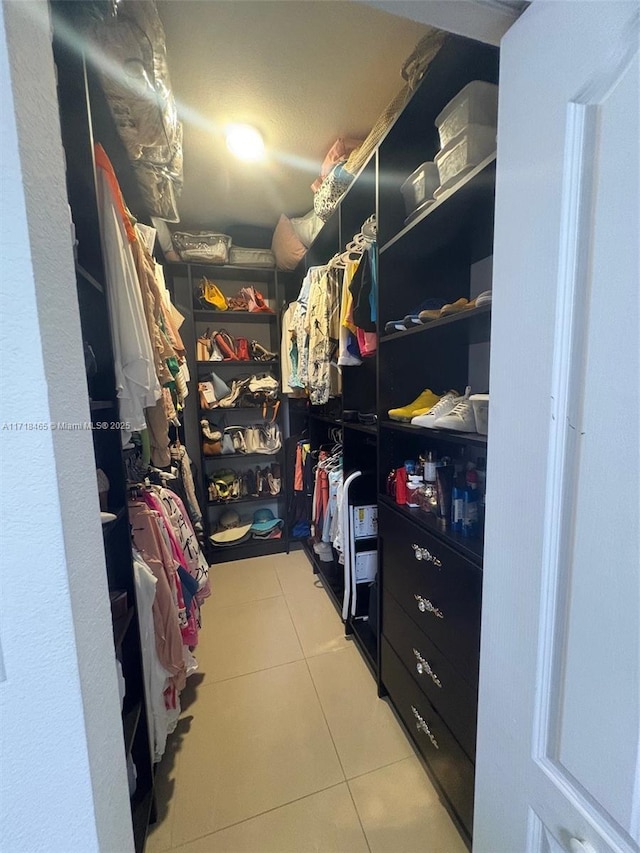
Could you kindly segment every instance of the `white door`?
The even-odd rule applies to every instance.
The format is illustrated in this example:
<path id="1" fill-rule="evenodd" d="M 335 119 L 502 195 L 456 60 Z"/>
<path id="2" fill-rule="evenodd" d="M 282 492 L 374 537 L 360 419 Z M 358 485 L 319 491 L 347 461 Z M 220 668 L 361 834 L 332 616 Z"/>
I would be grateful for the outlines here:
<path id="1" fill-rule="evenodd" d="M 535 2 L 503 38 L 501 56 L 487 509 L 474 839 L 475 853 L 638 851 L 640 842 L 640 737 L 639 372 L 639 108 L 638 4 L 634 2 Z"/>

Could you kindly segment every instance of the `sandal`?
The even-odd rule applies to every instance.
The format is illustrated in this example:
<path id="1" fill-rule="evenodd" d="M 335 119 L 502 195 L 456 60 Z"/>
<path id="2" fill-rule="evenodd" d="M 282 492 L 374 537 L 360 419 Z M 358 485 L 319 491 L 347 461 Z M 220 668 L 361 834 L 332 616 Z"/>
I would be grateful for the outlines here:
<path id="1" fill-rule="evenodd" d="M 251 356 L 254 360 L 261 361 L 272 361 L 277 360 L 278 356 L 277 353 L 269 351 L 255 340 L 253 340 L 250 345 Z"/>

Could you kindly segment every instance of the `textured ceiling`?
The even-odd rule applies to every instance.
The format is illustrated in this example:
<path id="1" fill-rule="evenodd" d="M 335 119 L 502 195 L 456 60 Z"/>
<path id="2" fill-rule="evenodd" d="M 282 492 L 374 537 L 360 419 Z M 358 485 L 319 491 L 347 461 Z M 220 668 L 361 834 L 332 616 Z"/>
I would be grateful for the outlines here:
<path id="1" fill-rule="evenodd" d="M 324 155 L 337 136 L 364 137 L 385 105 L 402 86 L 401 65 L 428 27 L 356 2 L 317 0 L 162 0 L 157 4 L 165 27 L 169 67 L 180 116 L 184 124 L 184 188 L 179 204 L 182 226 L 223 229 L 234 223 L 274 226 L 280 214 L 301 215 L 312 208 L 310 184 L 317 175 Z M 219 131 L 227 122 L 247 122 L 259 128 L 265 137 L 269 157 L 261 164 L 243 164 L 227 152 Z"/>

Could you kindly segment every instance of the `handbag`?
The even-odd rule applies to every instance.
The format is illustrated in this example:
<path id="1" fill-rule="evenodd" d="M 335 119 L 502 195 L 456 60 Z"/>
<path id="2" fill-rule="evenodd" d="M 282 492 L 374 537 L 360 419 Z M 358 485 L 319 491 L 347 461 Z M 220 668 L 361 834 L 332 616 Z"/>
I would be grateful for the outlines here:
<path id="1" fill-rule="evenodd" d="M 239 360 L 247 361 L 251 359 L 249 348 L 249 343 L 247 337 L 236 337 L 236 344 L 237 356 Z"/>
<path id="2" fill-rule="evenodd" d="M 208 410 L 216 407 L 217 403 L 214 387 L 212 382 L 198 382 L 199 404 L 201 410 Z"/>
<path id="3" fill-rule="evenodd" d="M 324 222 L 328 220 L 336 208 L 340 200 L 353 180 L 354 175 L 347 171 L 343 163 L 337 163 L 324 180 L 314 197 L 314 209 L 317 216 Z"/>
<path id="4" fill-rule="evenodd" d="M 269 351 L 258 342 L 254 340 L 252 340 L 250 346 L 251 359 L 258 361 L 265 361 L 265 362 L 277 360 L 278 356 L 277 353 Z"/>
<path id="5" fill-rule="evenodd" d="M 282 438 L 280 428 L 278 424 L 269 422 L 248 426 L 245 431 L 245 440 L 247 448 L 247 453 L 254 453 L 270 455 L 278 452 L 282 446 Z"/>
<path id="6" fill-rule="evenodd" d="M 196 345 L 196 356 L 198 361 L 208 361 L 211 354 L 211 339 L 209 329 L 207 329 L 204 335 L 198 337 Z"/>
<path id="7" fill-rule="evenodd" d="M 270 374 L 257 374 L 249 377 L 242 394 L 242 405 L 249 406 L 268 406 L 278 401 L 279 387 L 279 382 L 275 377 Z"/>
<path id="8" fill-rule="evenodd" d="M 203 418 L 200 422 L 202 437 L 202 451 L 204 456 L 216 456 L 221 454 L 222 450 L 222 439 L 223 435 L 219 428 L 214 424 Z"/>
<path id="9" fill-rule="evenodd" d="M 213 339 L 222 354 L 224 360 L 238 360 L 237 349 L 234 338 L 225 330 L 222 330 L 218 332 L 214 332 Z"/>
<path id="10" fill-rule="evenodd" d="M 212 307 L 218 311 L 226 311 L 228 307 L 227 299 L 216 284 L 208 279 L 205 275 L 200 281 L 200 297 L 207 305 Z"/>
<path id="11" fill-rule="evenodd" d="M 245 427 L 237 426 L 230 426 L 225 429 L 225 437 L 222 442 L 228 437 L 230 438 L 233 448 L 233 452 L 236 454 L 246 454 Z"/>

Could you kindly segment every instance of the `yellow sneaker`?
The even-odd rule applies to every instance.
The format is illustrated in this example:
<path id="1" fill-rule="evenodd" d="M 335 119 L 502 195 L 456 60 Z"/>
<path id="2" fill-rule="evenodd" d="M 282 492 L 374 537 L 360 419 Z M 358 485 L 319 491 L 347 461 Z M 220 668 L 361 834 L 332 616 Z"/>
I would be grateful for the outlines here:
<path id="1" fill-rule="evenodd" d="M 425 389 L 413 402 L 405 406 L 388 410 L 389 418 L 396 421 L 409 422 L 411 418 L 420 414 L 426 414 L 441 398 L 429 389 Z"/>

